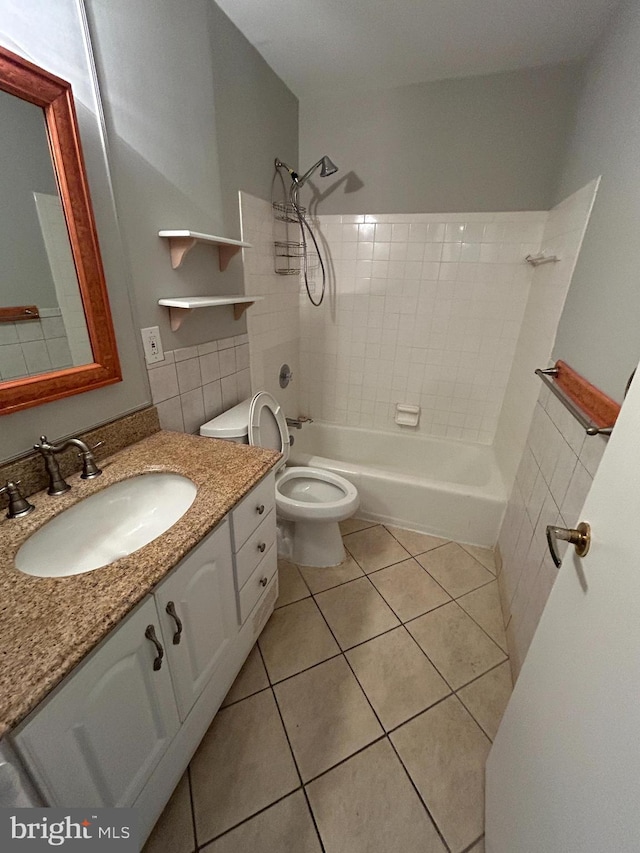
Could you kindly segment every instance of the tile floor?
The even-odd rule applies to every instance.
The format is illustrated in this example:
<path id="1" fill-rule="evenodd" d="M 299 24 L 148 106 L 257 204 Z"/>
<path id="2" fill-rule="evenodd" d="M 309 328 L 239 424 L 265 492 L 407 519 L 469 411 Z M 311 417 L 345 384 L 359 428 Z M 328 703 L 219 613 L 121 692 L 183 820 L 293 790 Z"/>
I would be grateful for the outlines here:
<path id="1" fill-rule="evenodd" d="M 341 525 L 348 558 L 336 569 L 314 569 L 280 561 L 280 596 L 275 611 L 244 666 L 145 847 L 145 853 L 343 853 L 483 853 L 484 763 L 512 688 L 492 552 L 401 529 L 353 519 Z"/>

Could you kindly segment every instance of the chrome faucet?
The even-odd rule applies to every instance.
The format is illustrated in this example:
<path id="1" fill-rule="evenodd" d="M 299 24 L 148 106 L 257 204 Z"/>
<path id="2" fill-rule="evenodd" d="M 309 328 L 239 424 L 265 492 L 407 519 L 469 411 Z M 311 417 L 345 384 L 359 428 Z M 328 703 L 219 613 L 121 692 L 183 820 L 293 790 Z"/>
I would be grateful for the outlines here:
<path id="1" fill-rule="evenodd" d="M 291 418 L 287 417 L 286 422 L 287 426 L 294 427 L 297 429 L 301 429 L 304 423 L 309 423 L 314 422 L 312 418 L 304 416 L 300 416 L 297 418 Z"/>
<path id="2" fill-rule="evenodd" d="M 61 475 L 59 465 L 55 455 L 64 451 L 70 446 L 76 446 L 80 451 L 79 455 L 83 461 L 82 479 L 91 479 L 99 476 L 102 472 L 96 464 L 93 451 L 103 443 L 101 442 L 90 449 L 83 441 L 77 438 L 68 439 L 57 445 L 49 443 L 47 436 L 40 436 L 40 444 L 34 444 L 34 449 L 39 451 L 43 456 L 47 472 L 49 476 L 49 487 L 47 491 L 49 495 L 62 495 L 71 488 Z"/>

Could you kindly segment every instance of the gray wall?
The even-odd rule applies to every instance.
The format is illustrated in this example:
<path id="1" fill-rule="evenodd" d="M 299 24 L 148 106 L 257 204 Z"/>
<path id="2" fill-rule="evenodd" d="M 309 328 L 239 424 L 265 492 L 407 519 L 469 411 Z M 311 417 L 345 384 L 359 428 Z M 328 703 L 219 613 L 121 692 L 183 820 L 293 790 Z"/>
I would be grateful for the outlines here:
<path id="1" fill-rule="evenodd" d="M 0 0 L 0 44 L 72 83 L 90 189 L 91 193 L 124 379 L 121 383 L 13 414 L 0 417 L 0 459 L 6 460 L 29 450 L 40 435 L 46 434 L 52 439 L 82 431 L 145 404 L 149 399 L 147 378 L 140 356 L 129 297 L 129 269 L 123 261 L 123 250 L 115 212 L 98 102 L 85 35 L 85 28 L 76 0 L 58 0 L 54 5 L 48 0 Z"/>
<path id="2" fill-rule="evenodd" d="M 403 213 L 547 209 L 553 202 L 566 136 L 571 126 L 581 67 L 569 64 L 477 77 L 420 84 L 344 97 L 337 93 L 332 97 L 303 101 L 300 111 L 300 167 L 304 170 L 326 152 L 342 169 L 335 179 L 316 180 L 315 186 L 323 195 L 317 209 L 324 213 Z"/>
<path id="3" fill-rule="evenodd" d="M 175 336 L 169 331 L 167 311 L 156 304 L 161 296 L 242 292 L 240 259 L 236 257 L 225 274 L 218 272 L 216 251 L 205 246 L 194 249 L 178 272 L 171 270 L 167 244 L 156 236 L 160 228 L 185 228 L 239 238 L 238 189 L 269 199 L 275 156 L 297 162 L 297 100 L 211 0 L 189 0 L 187 6 L 168 0 L 86 0 L 103 105 L 98 102 L 91 67 L 91 53 L 75 0 L 0 0 L 0 43 L 72 82 L 124 376 L 124 383 L 0 418 L 0 459 L 8 459 L 28 450 L 42 432 L 54 439 L 102 423 L 149 402 L 150 396 L 139 340 L 139 327 L 159 324 L 166 349 L 245 332 L 246 320 L 234 322 L 230 308 L 194 312 Z M 102 107 L 106 115 L 106 139 L 103 133 Z"/>
<path id="4" fill-rule="evenodd" d="M 159 229 L 187 229 L 239 239 L 238 189 L 269 199 L 275 156 L 297 160 L 297 100 L 212 0 L 189 0 L 187 5 L 165 0 L 87 0 L 107 120 L 118 207 L 133 275 L 133 293 L 140 326 L 159 325 L 164 346 L 170 349 L 246 332 L 246 320 L 233 321 L 231 307 L 193 312 L 175 335 L 169 329 L 167 310 L 156 305 L 159 298 L 182 295 L 219 295 L 243 292 L 240 257 L 233 258 L 226 273 L 219 272 L 217 250 L 202 245 L 194 248 L 178 271 L 171 270 L 167 243 L 156 236 Z"/>
<path id="5" fill-rule="evenodd" d="M 575 128 L 570 141 L 566 163 L 556 194 L 558 201 L 601 173 L 602 180 L 560 323 L 553 356 L 563 359 L 616 400 L 621 401 L 626 380 L 640 359 L 640 335 L 637 328 L 640 315 L 640 268 L 637 251 L 640 229 L 640 6 L 636 0 L 629 0 L 621 5 L 589 58 Z"/>
<path id="6" fill-rule="evenodd" d="M 2 271 L 0 275 L 0 305 L 7 307 L 32 304 L 42 307 L 56 307 L 58 302 L 33 195 L 34 191 L 57 195 L 58 191 L 48 146 L 43 109 L 4 92 L 0 92 L 0 197 L 5 212 L 0 228 L 0 257 L 2 261 Z"/>

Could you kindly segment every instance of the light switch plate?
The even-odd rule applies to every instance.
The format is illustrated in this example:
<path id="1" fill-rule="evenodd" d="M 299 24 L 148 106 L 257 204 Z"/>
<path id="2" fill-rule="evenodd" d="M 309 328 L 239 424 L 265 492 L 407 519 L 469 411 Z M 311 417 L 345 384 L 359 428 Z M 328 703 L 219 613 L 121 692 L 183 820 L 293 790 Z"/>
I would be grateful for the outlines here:
<path id="1" fill-rule="evenodd" d="M 152 364 L 165 360 L 162 343 L 158 326 L 154 327 L 149 327 L 141 329 L 145 358 L 147 364 Z"/>

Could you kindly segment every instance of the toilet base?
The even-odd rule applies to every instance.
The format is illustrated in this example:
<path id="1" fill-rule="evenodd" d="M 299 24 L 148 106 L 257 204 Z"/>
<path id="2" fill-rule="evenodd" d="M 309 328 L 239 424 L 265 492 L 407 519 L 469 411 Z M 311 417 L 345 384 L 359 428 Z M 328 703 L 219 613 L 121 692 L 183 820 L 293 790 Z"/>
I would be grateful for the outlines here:
<path id="1" fill-rule="evenodd" d="M 344 560 L 346 555 L 338 522 L 311 522 L 299 521 L 294 523 L 292 542 L 293 562 L 302 565 L 316 567 L 330 567 L 338 565 Z"/>

